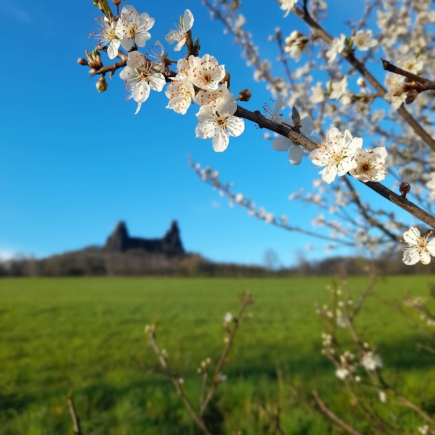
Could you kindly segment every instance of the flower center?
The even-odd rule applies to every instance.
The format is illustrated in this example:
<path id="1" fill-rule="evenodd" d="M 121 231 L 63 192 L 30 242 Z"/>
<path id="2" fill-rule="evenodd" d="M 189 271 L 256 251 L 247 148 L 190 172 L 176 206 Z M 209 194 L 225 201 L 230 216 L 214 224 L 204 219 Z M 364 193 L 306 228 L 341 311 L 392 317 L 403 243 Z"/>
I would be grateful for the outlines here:
<path id="1" fill-rule="evenodd" d="M 421 252 L 426 250 L 427 243 L 427 240 L 423 237 L 419 237 L 417 240 L 417 249 L 420 253 Z"/>
<path id="2" fill-rule="evenodd" d="M 360 167 L 362 172 L 368 172 L 370 170 L 370 166 L 368 162 L 364 162 L 366 163 L 362 163 Z"/>
<path id="3" fill-rule="evenodd" d="M 141 70 L 139 73 L 140 80 L 144 80 L 149 81 L 149 80 L 151 76 L 151 72 L 148 70 Z"/>
<path id="4" fill-rule="evenodd" d="M 216 121 L 217 125 L 221 128 L 226 128 L 227 122 L 226 123 L 226 118 L 222 117 L 220 118 Z"/>

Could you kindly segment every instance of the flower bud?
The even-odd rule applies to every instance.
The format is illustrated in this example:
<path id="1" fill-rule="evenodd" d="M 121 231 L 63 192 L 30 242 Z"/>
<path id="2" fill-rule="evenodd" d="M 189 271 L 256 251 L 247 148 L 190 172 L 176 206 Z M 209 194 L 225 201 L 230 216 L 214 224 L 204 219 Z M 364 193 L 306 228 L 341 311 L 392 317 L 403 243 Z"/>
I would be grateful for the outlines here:
<path id="1" fill-rule="evenodd" d="M 78 64 L 85 66 L 89 65 L 87 60 L 83 58 L 79 58 L 77 62 L 78 62 Z"/>
<path id="2" fill-rule="evenodd" d="M 295 126 L 301 126 L 301 120 L 300 115 L 295 106 L 292 109 L 292 118 L 295 124 Z"/>
<path id="3" fill-rule="evenodd" d="M 401 195 L 404 198 L 406 198 L 406 196 L 410 191 L 411 187 L 409 183 L 403 182 L 402 182 L 399 187 Z"/>
<path id="4" fill-rule="evenodd" d="M 252 94 L 251 90 L 246 88 L 239 92 L 238 100 L 241 101 L 248 102 L 251 98 Z"/>
<path id="5" fill-rule="evenodd" d="M 96 89 L 97 87 L 98 92 L 102 93 L 106 91 L 108 87 L 108 84 L 104 76 L 101 76 L 99 80 L 98 80 L 96 84 Z"/>
<path id="6" fill-rule="evenodd" d="M 113 2 L 115 6 L 119 6 L 120 5 L 122 0 L 112 0 L 112 2 Z"/>

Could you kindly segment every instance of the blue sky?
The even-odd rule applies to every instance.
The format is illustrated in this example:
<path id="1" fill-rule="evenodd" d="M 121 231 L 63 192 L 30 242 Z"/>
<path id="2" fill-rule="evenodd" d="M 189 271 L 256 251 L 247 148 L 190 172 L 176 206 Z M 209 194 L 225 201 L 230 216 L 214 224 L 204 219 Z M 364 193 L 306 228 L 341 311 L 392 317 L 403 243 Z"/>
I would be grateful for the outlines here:
<path id="1" fill-rule="evenodd" d="M 195 139 L 196 110 L 182 116 L 166 109 L 167 100 L 164 93 L 153 92 L 137 116 L 133 116 L 137 105 L 132 101 L 126 102 L 124 84 L 116 72 L 106 93 L 100 95 L 95 89 L 95 79 L 89 79 L 87 69 L 76 64 L 77 58 L 84 56 L 84 48 L 92 49 L 94 42 L 89 40 L 89 34 L 96 29 L 95 17 L 99 14 L 91 0 L 65 3 L 57 0 L 23 1 L 2 0 L 0 7 L 4 34 L 13 35 L 12 42 L 3 45 L 3 62 L 7 63 L 0 71 L 0 149 L 0 252 L 20 252 L 41 257 L 94 244 L 103 244 L 119 219 L 125 220 L 132 235 L 157 238 L 166 231 L 172 219 L 178 219 L 186 249 L 218 261 L 233 261 L 243 263 L 261 263 L 265 249 L 274 248 L 285 265 L 293 264 L 298 254 L 309 242 L 319 248 L 304 255 L 308 258 L 324 257 L 324 244 L 295 233 L 287 233 L 249 217 L 243 209 L 228 207 L 227 201 L 199 180 L 188 165 L 189 153 L 195 160 L 219 170 L 223 181 L 235 182 L 235 192 L 242 192 L 277 215 L 287 214 L 293 224 L 304 225 L 313 215 L 312 210 L 288 201 L 287 196 L 300 187 L 308 188 L 317 175 L 314 167 L 307 159 L 298 167 L 291 166 L 284 155 L 273 151 L 269 143 L 261 139 L 263 132 L 248 122 L 242 137 L 232 139 L 226 152 L 218 154 L 213 151 L 210 141 Z M 246 108 L 259 109 L 271 98 L 262 84 L 253 82 L 252 71 L 240 58 L 240 49 L 234 45 L 231 36 L 223 34 L 220 22 L 212 21 L 200 1 L 175 1 L 147 2 L 139 0 L 133 4 L 139 12 L 148 12 L 156 21 L 149 44 L 163 39 L 186 7 L 195 15 L 194 35 L 201 38 L 202 54 L 211 53 L 232 72 L 232 92 L 249 86 L 253 91 L 253 98 Z M 261 53 L 266 58 L 276 56 L 276 46 L 267 39 L 277 25 L 286 33 L 295 29 L 306 31 L 304 24 L 290 14 L 286 19 L 274 0 L 248 0 L 243 10 Z M 363 11 L 363 1 L 352 1 L 329 1 L 329 18 L 326 23 L 337 35 L 347 28 L 341 23 Z M 165 44 L 166 49 L 173 55 L 173 49 Z"/>

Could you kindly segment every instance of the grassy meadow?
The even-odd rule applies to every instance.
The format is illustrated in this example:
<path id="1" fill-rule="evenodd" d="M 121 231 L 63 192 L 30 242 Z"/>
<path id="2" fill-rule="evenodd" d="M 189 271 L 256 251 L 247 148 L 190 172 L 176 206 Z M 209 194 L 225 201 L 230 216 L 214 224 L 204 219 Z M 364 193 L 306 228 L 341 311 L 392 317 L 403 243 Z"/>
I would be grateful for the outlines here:
<path id="1" fill-rule="evenodd" d="M 284 279 L 66 278 L 62 279 L 0 279 L 0 435 L 60 435 L 73 433 L 67 406 L 67 393 L 72 392 L 85 435 L 191 435 L 199 433 L 187 414 L 168 379 L 145 368 L 156 365 L 155 357 L 145 340 L 144 325 L 159 320 L 158 343 L 168 351 L 172 368 L 185 379 L 186 390 L 195 405 L 198 401 L 200 382 L 196 369 L 206 356 L 216 361 L 224 344 L 223 315 L 229 311 L 235 313 L 238 306 L 237 294 L 246 290 L 253 292 L 256 302 L 250 309 L 254 316 L 240 328 L 229 363 L 223 368 L 228 380 L 220 385 L 209 413 L 209 420 L 215 434 L 270 434 L 263 406 L 271 409 L 279 394 L 282 407 L 282 426 L 286 433 L 318 435 L 336 433 L 321 415 L 305 406 L 303 396 L 294 396 L 293 387 L 308 395 L 315 388 L 333 410 L 352 421 L 352 404 L 331 363 L 320 354 L 323 323 L 315 313 L 315 304 L 329 302 L 330 294 L 324 289 L 330 278 Z M 435 357 L 416 351 L 415 344 L 422 337 L 389 303 L 402 299 L 407 290 L 414 296 L 426 296 L 430 276 L 389 277 L 375 286 L 375 295 L 368 300 L 357 322 L 366 340 L 377 344 L 385 366 L 384 374 L 388 381 L 419 403 L 421 397 L 432 398 L 432 412 L 435 412 Z M 410 430 L 422 425 L 422 421 L 404 409 L 399 416 Z M 356 295 L 365 288 L 366 278 L 351 278 L 348 286 Z M 277 369 L 287 384 L 278 389 Z"/>

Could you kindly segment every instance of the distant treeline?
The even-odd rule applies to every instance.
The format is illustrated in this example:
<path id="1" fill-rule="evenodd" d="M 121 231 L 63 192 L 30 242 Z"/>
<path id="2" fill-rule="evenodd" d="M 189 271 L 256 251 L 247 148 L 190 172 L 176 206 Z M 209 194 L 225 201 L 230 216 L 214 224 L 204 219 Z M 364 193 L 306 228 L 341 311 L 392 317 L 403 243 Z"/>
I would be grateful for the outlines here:
<path id="1" fill-rule="evenodd" d="M 48 277 L 71 276 L 98 276 L 113 275 L 136 276 L 225 277 L 250 277 L 309 276 L 336 275 L 345 276 L 366 274 L 372 262 L 362 257 L 333 257 L 320 261 L 312 262 L 301 259 L 296 267 L 282 268 L 276 268 L 236 264 L 214 263 L 197 254 L 188 254 L 180 256 L 168 257 L 162 254 L 139 251 L 117 252 L 111 252 L 98 248 L 91 247 L 86 249 L 52 256 L 46 259 L 18 258 L 0 263 L 0 277 L 21 277 L 40 276 Z M 373 261 L 379 272 L 385 275 L 435 273 L 435 262 L 425 267 L 420 263 L 412 267 L 404 265 L 399 255 L 385 255 Z"/>
<path id="2" fill-rule="evenodd" d="M 249 266 L 245 265 L 216 263 L 207 260 L 197 254 L 189 254 L 169 257 L 163 254 L 131 250 L 123 253 L 106 251 L 98 248 L 89 248 L 84 250 L 55 255 L 45 259 L 19 258 L 2 262 L 0 266 L 0 276 L 12 276 L 16 277 L 37 276 L 53 277 L 66 276 L 96 276 L 115 275 L 136 276 L 140 275 L 147 276 L 171 276 L 190 277 L 194 276 L 251 277 L 258 277 L 274 275 L 288 275 L 290 270 L 272 271 L 260 266 Z"/>

